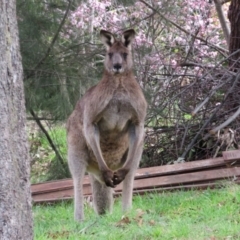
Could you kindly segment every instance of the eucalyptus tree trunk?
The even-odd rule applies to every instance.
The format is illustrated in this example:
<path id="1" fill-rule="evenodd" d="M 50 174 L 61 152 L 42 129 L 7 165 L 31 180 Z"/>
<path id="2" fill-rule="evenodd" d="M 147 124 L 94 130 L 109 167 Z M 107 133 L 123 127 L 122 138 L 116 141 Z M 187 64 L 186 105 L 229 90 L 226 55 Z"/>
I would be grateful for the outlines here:
<path id="1" fill-rule="evenodd" d="M 230 35 L 229 50 L 230 55 L 238 50 L 240 50 L 240 1 L 238 0 L 231 0 L 230 7 L 229 5 L 228 18 L 229 18 L 231 31 Z M 235 54 L 230 58 L 230 65 L 232 69 L 232 70 L 237 71 L 239 68 L 240 70 L 240 52 L 239 52 Z"/>
<path id="2" fill-rule="evenodd" d="M 28 148 L 25 124 L 26 119 L 23 86 L 23 76 L 19 44 L 15 0 L 0 0 L 0 240 L 29 240 L 33 239 L 32 226 L 31 201 L 29 175 L 29 165 Z"/>
<path id="3" fill-rule="evenodd" d="M 231 1 L 228 12 L 228 17 L 230 24 L 230 28 L 229 49 L 229 66 L 230 70 L 234 72 L 238 72 L 238 73 L 236 77 L 237 78 L 240 70 L 240 0 L 231 0 Z M 228 98 L 225 104 L 227 112 L 228 111 L 236 111 L 237 108 L 239 108 L 240 100 L 240 81 L 238 78 L 236 82 L 235 86 L 232 92 L 230 93 Z"/>

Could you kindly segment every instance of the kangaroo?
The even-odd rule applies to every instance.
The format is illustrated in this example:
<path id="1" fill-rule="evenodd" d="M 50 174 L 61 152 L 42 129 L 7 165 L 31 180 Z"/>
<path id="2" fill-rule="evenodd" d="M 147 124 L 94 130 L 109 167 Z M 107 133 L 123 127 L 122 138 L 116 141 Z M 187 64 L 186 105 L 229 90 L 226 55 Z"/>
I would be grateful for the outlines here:
<path id="1" fill-rule="evenodd" d="M 135 35 L 135 31 L 131 29 L 123 32 L 121 40 L 116 40 L 112 33 L 104 30 L 100 30 L 100 36 L 103 43 L 106 47 L 106 53 L 104 65 L 104 73 L 100 82 L 88 90 L 82 98 L 78 101 L 74 110 L 70 116 L 67 123 L 68 163 L 73 178 L 74 190 L 74 216 L 77 221 L 81 221 L 84 219 L 83 202 L 83 179 L 86 171 L 89 173 L 92 187 L 93 199 L 93 204 L 96 214 L 102 214 L 112 211 L 113 199 L 113 188 L 123 181 L 122 202 L 122 209 L 125 211 L 132 207 L 132 193 L 134 177 L 135 172 L 138 167 L 142 153 L 144 137 L 144 122 L 147 108 L 147 104 L 142 91 L 134 76 L 132 70 L 133 60 L 132 62 L 131 44 Z"/>

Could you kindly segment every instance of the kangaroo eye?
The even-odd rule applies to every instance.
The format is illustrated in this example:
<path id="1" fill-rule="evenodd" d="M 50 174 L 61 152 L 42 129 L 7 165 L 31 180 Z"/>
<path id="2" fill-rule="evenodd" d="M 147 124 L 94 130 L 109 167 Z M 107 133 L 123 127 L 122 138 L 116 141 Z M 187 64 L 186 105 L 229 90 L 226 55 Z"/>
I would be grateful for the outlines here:
<path id="1" fill-rule="evenodd" d="M 126 53 L 122 53 L 124 59 L 126 60 L 128 54 Z"/>
<path id="2" fill-rule="evenodd" d="M 108 53 L 109 57 L 112 58 L 113 54 L 114 53 Z"/>

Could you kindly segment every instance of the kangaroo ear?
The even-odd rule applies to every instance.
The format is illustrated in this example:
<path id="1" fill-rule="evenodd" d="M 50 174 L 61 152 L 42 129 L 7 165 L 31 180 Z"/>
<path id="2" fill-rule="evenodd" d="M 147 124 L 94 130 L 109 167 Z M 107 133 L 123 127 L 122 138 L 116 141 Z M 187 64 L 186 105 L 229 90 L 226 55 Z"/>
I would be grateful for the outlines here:
<path id="1" fill-rule="evenodd" d="M 133 29 L 129 29 L 129 30 L 124 31 L 122 35 L 122 41 L 124 45 L 128 48 L 131 48 L 131 44 L 134 38 L 136 33 L 135 32 Z"/>
<path id="2" fill-rule="evenodd" d="M 100 36 L 101 40 L 106 47 L 107 49 L 108 50 L 112 45 L 115 41 L 115 39 L 111 32 L 105 31 L 106 30 L 101 30 L 100 32 Z"/>

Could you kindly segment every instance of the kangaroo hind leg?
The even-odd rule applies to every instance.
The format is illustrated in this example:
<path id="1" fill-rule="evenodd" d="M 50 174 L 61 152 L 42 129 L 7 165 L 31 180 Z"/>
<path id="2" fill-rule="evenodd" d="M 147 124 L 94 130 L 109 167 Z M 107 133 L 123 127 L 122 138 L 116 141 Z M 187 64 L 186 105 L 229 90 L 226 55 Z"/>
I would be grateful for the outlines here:
<path id="1" fill-rule="evenodd" d="M 104 184 L 106 183 L 100 183 L 92 174 L 91 176 L 91 180 L 93 199 L 93 203 L 95 212 L 100 215 L 104 214 L 108 212 L 112 212 L 113 200 L 113 191 L 111 187 L 108 187 Z"/>
<path id="2" fill-rule="evenodd" d="M 141 159 L 143 144 L 143 142 L 142 142 L 135 156 L 135 158 L 131 163 L 129 169 L 130 169 L 125 178 L 123 181 L 122 200 L 122 208 L 123 212 L 125 212 L 130 209 L 131 209 L 132 205 L 132 198 L 134 183 L 134 177 L 137 169 L 139 165 L 139 163 Z"/>
<path id="3" fill-rule="evenodd" d="M 84 207 L 83 188 L 83 182 L 86 169 L 86 157 L 84 153 L 77 150 L 73 147 L 70 145 L 68 145 L 68 158 L 69 168 L 73 179 L 74 191 L 74 216 L 76 221 L 80 221 L 84 220 Z"/>

